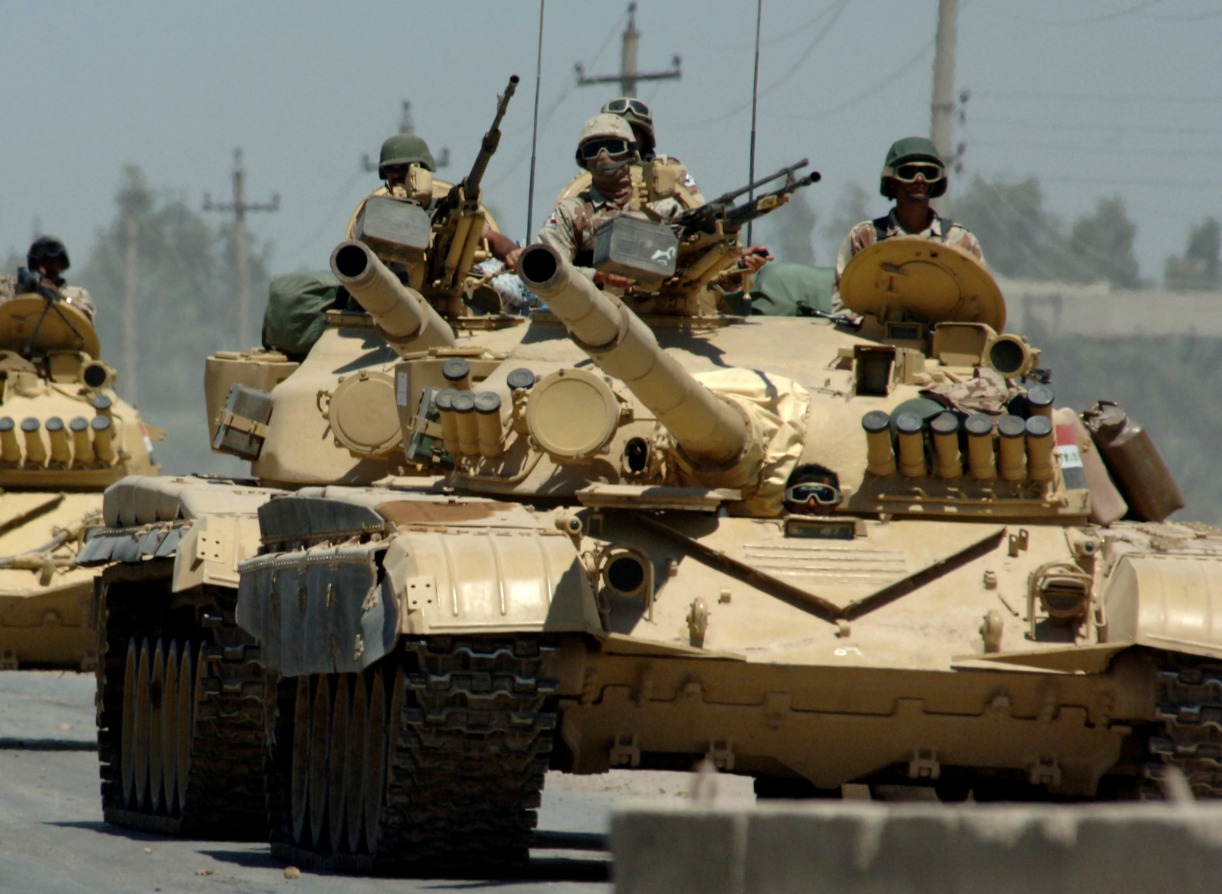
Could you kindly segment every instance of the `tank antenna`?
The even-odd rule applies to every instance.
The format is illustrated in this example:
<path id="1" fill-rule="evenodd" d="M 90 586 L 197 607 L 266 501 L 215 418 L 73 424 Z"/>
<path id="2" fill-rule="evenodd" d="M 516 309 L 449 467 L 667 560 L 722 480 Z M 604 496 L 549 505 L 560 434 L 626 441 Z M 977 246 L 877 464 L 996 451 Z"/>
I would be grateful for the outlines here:
<path id="1" fill-rule="evenodd" d="M 533 238 L 533 200 L 535 187 L 536 162 L 541 70 L 543 28 L 545 0 L 540 0 L 539 9 L 539 29 L 537 45 L 536 80 L 536 87 L 534 101 L 534 112 L 532 128 L 532 144 L 530 168 L 526 232 L 525 240 L 529 243 Z"/>
<path id="2" fill-rule="evenodd" d="M 756 126 L 758 97 L 758 81 L 760 52 L 760 27 L 762 16 L 762 0 L 757 0 L 757 17 L 755 39 L 754 66 L 752 97 L 752 117 L 750 139 L 749 164 L 749 183 L 755 183 Z M 752 245 L 752 222 L 747 223 L 747 245 Z M 749 199 L 754 199 L 754 189 L 749 190 Z"/>

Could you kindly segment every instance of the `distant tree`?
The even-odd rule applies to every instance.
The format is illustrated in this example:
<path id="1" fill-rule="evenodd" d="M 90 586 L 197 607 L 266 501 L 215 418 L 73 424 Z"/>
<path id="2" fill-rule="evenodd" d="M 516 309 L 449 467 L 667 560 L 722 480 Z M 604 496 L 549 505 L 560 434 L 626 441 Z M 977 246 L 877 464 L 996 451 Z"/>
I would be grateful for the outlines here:
<path id="1" fill-rule="evenodd" d="M 768 246 L 777 260 L 804 264 L 813 266 L 817 262 L 812 239 L 816 229 L 817 217 L 807 198 L 806 190 L 793 193 L 786 205 L 758 220 L 753 232 L 754 241 Z"/>
<path id="2" fill-rule="evenodd" d="M 152 190 L 139 166 L 126 166 L 116 196 L 118 216 L 97 234 L 97 241 L 75 280 L 90 290 L 98 307 L 97 325 L 105 358 L 117 367 L 119 392 L 138 399 L 146 421 L 169 431 L 169 442 L 157 451 L 167 471 L 183 472 L 208 469 L 214 465 L 208 448 L 202 382 L 204 359 L 215 350 L 253 347 L 234 344 L 235 287 L 229 229 L 217 228 L 189 206 L 184 196 L 171 190 Z M 128 358 L 123 355 L 124 304 L 128 299 L 129 274 L 135 274 L 132 314 L 136 347 Z M 251 295 L 258 296 L 267 292 L 266 252 L 251 249 Z"/>
<path id="3" fill-rule="evenodd" d="M 952 218 L 970 229 L 980 241 L 987 263 L 994 272 L 1010 277 L 1043 280 L 1058 280 L 1064 278 L 1071 261 L 1066 255 L 1059 221 L 1045 209 L 1042 191 L 1038 181 L 1033 176 L 1017 182 L 1001 180 L 989 181 L 976 174 L 964 191 L 955 194 Z"/>
<path id="4" fill-rule="evenodd" d="M 1220 248 L 1222 248 L 1222 226 L 1216 218 L 1209 217 L 1200 225 L 1191 230 L 1186 251 L 1182 257 L 1172 256 L 1166 259 L 1164 278 L 1166 288 L 1180 290 L 1215 290 L 1222 286 L 1219 263 Z"/>
<path id="5" fill-rule="evenodd" d="M 828 222 L 822 229 L 822 236 L 830 250 L 828 254 L 828 265 L 833 264 L 841 245 L 851 229 L 860 222 L 879 216 L 881 211 L 871 211 L 872 194 L 876 197 L 877 193 L 869 193 L 855 182 L 849 182 L 836 201 L 831 217 Z"/>
<path id="6" fill-rule="evenodd" d="M 1068 246 L 1076 266 L 1070 273 L 1069 280 L 1083 282 L 1105 279 L 1115 288 L 1132 289 L 1142 287 L 1138 264 L 1133 251 L 1137 226 L 1128 219 L 1122 197 L 1115 196 L 1098 200 L 1094 215 L 1079 217 L 1073 225 Z"/>

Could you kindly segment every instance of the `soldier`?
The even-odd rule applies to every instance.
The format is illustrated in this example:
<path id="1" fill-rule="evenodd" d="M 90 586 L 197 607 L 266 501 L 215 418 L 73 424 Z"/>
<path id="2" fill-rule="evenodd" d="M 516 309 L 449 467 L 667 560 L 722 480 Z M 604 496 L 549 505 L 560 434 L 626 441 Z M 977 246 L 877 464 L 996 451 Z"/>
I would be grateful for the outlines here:
<path id="1" fill-rule="evenodd" d="M 704 205 L 706 200 L 684 164 L 674 156 L 661 155 L 656 152 L 656 140 L 651 110 L 644 101 L 634 97 L 618 97 L 603 105 L 602 113 L 617 114 L 629 124 L 637 141 L 643 165 L 633 167 L 633 182 L 637 189 L 646 190 L 643 164 L 651 162 L 673 171 L 674 195 L 686 210 Z M 765 246 L 756 245 L 745 249 L 739 264 L 740 269 L 754 273 L 774 258 Z"/>
<path id="2" fill-rule="evenodd" d="M 948 184 L 946 166 L 931 141 L 922 137 L 909 137 L 894 142 L 888 151 L 880 178 L 880 193 L 896 203 L 887 216 L 857 224 L 849 233 L 839 251 L 836 264 L 836 284 L 853 255 L 878 241 L 902 235 L 914 235 L 953 245 L 970 252 L 983 262 L 983 254 L 976 237 L 961 225 L 938 215 L 930 204 L 930 200 L 945 194 Z"/>
<path id="3" fill-rule="evenodd" d="M 577 163 L 590 175 L 590 185 L 576 194 L 561 198 L 538 235 L 538 240 L 551 246 L 573 263 L 598 286 L 623 290 L 632 287 L 632 279 L 593 269 L 594 231 L 599 224 L 626 211 L 639 211 L 644 207 L 661 220 L 670 220 L 687 209 L 679 196 L 668 196 L 646 203 L 634 185 L 633 168 L 640 165 L 639 145 L 629 124 L 620 115 L 601 113 L 586 121 L 583 126 L 576 154 Z M 743 270 L 757 269 L 770 258 L 765 249 L 754 247 L 746 251 L 739 263 Z M 512 269 L 516 264 L 518 252 L 511 252 L 506 262 Z"/>
<path id="4" fill-rule="evenodd" d="M 633 280 L 593 269 L 594 231 L 597 225 L 628 210 L 638 210 L 643 206 L 633 185 L 632 166 L 640 163 L 638 145 L 629 124 L 617 114 L 601 113 L 587 120 L 582 128 L 576 155 L 577 164 L 588 173 L 591 185 L 577 193 L 560 199 L 538 235 L 538 239 L 555 249 L 598 285 L 621 289 L 630 288 Z M 680 214 L 684 207 L 676 198 L 668 197 L 649 204 L 650 209 L 665 220 Z M 506 260 L 511 269 L 515 268 L 519 251 L 513 251 Z"/>
<path id="5" fill-rule="evenodd" d="M 61 300 L 79 309 L 92 321 L 95 315 L 95 304 L 87 291 L 79 287 L 67 285 L 61 273 L 70 267 L 69 257 L 63 242 L 56 237 L 45 235 L 36 239 L 31 245 L 27 254 L 27 266 L 18 269 L 15 288 L 15 294 L 36 293 L 52 300 Z"/>
<path id="6" fill-rule="evenodd" d="M 632 130 L 641 158 L 641 163 L 633 165 L 633 184 L 644 200 L 648 197 L 644 167 L 649 162 L 667 169 L 675 196 L 685 208 L 694 208 L 705 204 L 705 199 L 684 165 L 675 157 L 657 154 L 652 115 L 648 105 L 644 101 L 630 97 L 619 97 L 604 104 L 600 113 L 619 115 L 628 123 Z M 575 195 L 589 187 L 590 177 L 588 172 L 582 171 L 564 189 L 556 201 Z"/>
<path id="7" fill-rule="evenodd" d="M 371 197 L 388 196 L 411 199 L 430 211 L 435 201 L 446 196 L 452 187 L 449 182 L 432 177 L 437 165 L 425 140 L 413 134 L 400 133 L 385 139 L 380 150 L 378 173 L 385 183 L 364 198 L 354 211 L 348 224 L 345 239 L 355 238 L 356 225 L 361 212 Z M 518 247 L 516 243 L 486 220 L 482 234 L 493 257 L 474 266 L 472 273 L 486 279 L 508 305 L 518 310 L 529 303 L 531 296 L 527 295 L 517 276 L 504 272 L 504 258 Z"/>

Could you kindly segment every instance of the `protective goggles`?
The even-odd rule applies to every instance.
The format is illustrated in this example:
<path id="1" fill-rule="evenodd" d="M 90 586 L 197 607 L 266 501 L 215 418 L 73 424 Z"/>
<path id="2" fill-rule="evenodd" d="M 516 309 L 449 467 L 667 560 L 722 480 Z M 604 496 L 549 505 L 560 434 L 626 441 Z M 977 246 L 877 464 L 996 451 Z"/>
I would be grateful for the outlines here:
<path id="1" fill-rule="evenodd" d="M 785 493 L 785 501 L 787 505 L 802 506 L 812 510 L 834 507 L 841 502 L 842 496 L 838 488 L 830 484 L 814 482 L 806 482 L 790 486 Z"/>
<path id="2" fill-rule="evenodd" d="M 640 100 L 632 98 L 618 98 L 606 103 L 605 112 L 622 116 L 629 112 L 648 123 L 652 121 L 651 112 L 648 106 Z"/>
<path id="3" fill-rule="evenodd" d="M 628 157 L 632 152 L 632 143 L 622 138 L 601 138 L 588 140 L 580 146 L 579 152 L 582 160 L 594 160 L 604 150 L 612 160 Z"/>
<path id="4" fill-rule="evenodd" d="M 896 180 L 907 183 L 915 182 L 918 176 L 922 177 L 926 183 L 933 183 L 942 179 L 945 175 L 945 169 L 939 165 L 927 162 L 913 162 L 896 165 L 893 176 Z"/>

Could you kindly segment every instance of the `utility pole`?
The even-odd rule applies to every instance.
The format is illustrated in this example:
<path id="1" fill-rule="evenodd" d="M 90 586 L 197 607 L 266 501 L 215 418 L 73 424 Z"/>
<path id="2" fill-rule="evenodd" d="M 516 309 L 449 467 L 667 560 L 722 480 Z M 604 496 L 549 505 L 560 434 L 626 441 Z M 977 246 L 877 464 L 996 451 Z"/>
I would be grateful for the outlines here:
<path id="1" fill-rule="evenodd" d="M 939 0 L 938 20 L 936 33 L 932 99 L 931 140 L 948 167 L 953 165 L 955 158 L 952 143 L 952 127 L 955 108 L 954 91 L 954 74 L 958 0 Z M 949 201 L 945 196 L 932 202 L 939 214 L 949 213 Z"/>
<path id="2" fill-rule="evenodd" d="M 137 348 L 136 305 L 139 281 L 138 247 L 139 225 L 136 214 L 129 208 L 124 215 L 125 262 L 124 267 L 124 297 L 121 317 L 122 327 L 122 369 L 126 376 L 124 391 L 129 401 L 136 406 L 139 402 L 139 377 L 136 373 L 136 352 Z"/>
<path id="3" fill-rule="evenodd" d="M 617 82 L 620 86 L 620 95 L 630 97 L 637 96 L 637 81 L 652 80 L 677 79 L 681 77 L 681 58 L 677 54 L 672 57 L 672 68 L 668 71 L 644 73 L 638 71 L 637 53 L 640 33 L 635 26 L 635 13 L 637 5 L 634 1 L 628 4 L 629 19 L 622 36 L 621 71 L 616 75 L 585 76 L 583 64 L 577 63 L 575 67 L 577 73 L 579 86 Z"/>
<path id="4" fill-rule="evenodd" d="M 405 98 L 402 102 L 402 115 L 398 133 L 406 135 L 415 135 L 414 122 L 411 113 L 411 102 Z M 439 153 L 433 153 L 437 168 L 440 169 L 448 166 L 450 159 L 450 152 L 448 147 L 442 147 Z M 378 163 L 366 153 L 363 157 L 362 165 L 365 171 L 370 172 L 378 171 Z"/>
<path id="5" fill-rule="evenodd" d="M 230 211 L 234 212 L 234 225 L 233 234 L 236 272 L 238 285 L 238 313 L 237 330 L 238 348 L 244 348 L 253 344 L 253 338 L 250 332 L 250 277 L 247 236 L 245 224 L 245 214 L 249 211 L 277 211 L 279 206 L 279 193 L 273 193 L 269 203 L 247 203 L 244 199 L 244 184 L 245 172 L 242 166 L 242 149 L 234 149 L 234 169 L 232 173 L 233 191 L 233 201 L 229 203 L 213 203 L 209 194 L 205 194 L 203 210 Z"/>

